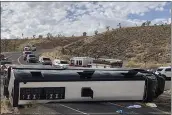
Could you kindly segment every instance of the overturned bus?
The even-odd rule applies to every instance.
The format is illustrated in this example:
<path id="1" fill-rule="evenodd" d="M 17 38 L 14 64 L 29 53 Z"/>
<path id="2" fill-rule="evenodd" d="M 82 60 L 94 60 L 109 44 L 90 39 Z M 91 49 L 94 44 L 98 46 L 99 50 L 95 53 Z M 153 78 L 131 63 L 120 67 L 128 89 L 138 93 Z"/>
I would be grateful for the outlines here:
<path id="1" fill-rule="evenodd" d="M 13 107 L 16 107 L 20 105 L 23 105 L 34 102 L 38 103 L 59 102 L 66 102 L 99 101 L 143 101 L 148 102 L 152 101 L 164 92 L 165 79 L 161 76 L 159 76 L 145 71 L 130 69 L 124 69 L 120 68 L 116 69 L 112 68 L 108 69 L 96 69 L 86 68 L 78 69 L 80 68 L 71 69 L 73 68 L 64 69 L 60 69 L 52 67 L 47 66 L 39 66 L 27 65 L 29 66 L 23 65 L 16 66 L 10 66 L 7 71 L 7 75 L 4 75 L 4 96 L 8 97 Z"/>

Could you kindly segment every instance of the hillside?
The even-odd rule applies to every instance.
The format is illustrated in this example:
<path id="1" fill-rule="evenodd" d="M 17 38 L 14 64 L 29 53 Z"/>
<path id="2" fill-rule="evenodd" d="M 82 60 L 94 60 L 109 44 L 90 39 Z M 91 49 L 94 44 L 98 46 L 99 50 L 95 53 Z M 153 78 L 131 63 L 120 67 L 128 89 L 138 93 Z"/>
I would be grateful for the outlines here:
<path id="1" fill-rule="evenodd" d="M 142 57 L 146 51 L 148 55 L 153 55 L 149 57 L 150 61 L 155 59 L 160 52 L 159 61 L 163 61 L 163 62 L 168 60 L 167 54 L 171 52 L 169 48 L 170 44 L 170 38 L 171 30 L 169 26 L 165 26 L 163 27 L 159 26 L 155 27 L 141 27 L 125 28 L 108 32 L 104 34 L 100 34 L 100 35 L 87 38 L 82 41 L 76 42 L 76 44 L 70 45 L 64 49 L 69 50 L 67 54 L 81 56 L 85 55 L 94 56 L 92 55 L 99 56 L 106 56 L 110 58 L 119 58 L 124 60 L 128 59 L 135 58 L 139 61 L 143 61 L 141 55 Z"/>
<path id="2" fill-rule="evenodd" d="M 145 61 L 148 67 L 150 64 L 154 64 L 151 66 L 156 66 L 162 64 L 170 63 L 170 41 L 171 29 L 170 25 L 165 25 L 163 26 L 156 26 L 136 27 L 122 28 L 108 31 L 97 35 L 86 37 L 81 36 L 79 37 L 67 37 L 53 38 L 49 39 L 45 38 L 40 39 L 40 38 L 33 39 L 7 40 L 8 41 L 3 40 L 1 41 L 1 45 L 2 51 L 7 51 L 20 50 L 24 47 L 23 46 L 29 44 L 27 43 L 35 44 L 38 48 L 39 49 L 52 49 L 52 52 L 46 52 L 42 54 L 48 56 L 52 58 L 64 58 L 68 59 L 72 56 L 82 56 L 101 57 L 114 58 L 121 59 L 125 61 L 127 61 L 129 66 L 140 67 L 146 66 L 145 65 Z"/>
<path id="3" fill-rule="evenodd" d="M 56 55 L 60 54 L 71 56 L 84 56 L 99 57 L 116 58 L 124 60 L 126 60 L 132 65 L 136 67 L 144 66 L 144 65 L 146 61 L 147 65 L 152 64 L 154 64 L 150 66 L 158 66 L 165 63 L 170 63 L 170 41 L 171 29 L 169 25 L 165 26 L 160 26 L 138 27 L 134 27 L 117 29 L 94 36 L 85 38 L 67 46 L 63 48 L 63 52 L 59 52 L 60 50 L 48 53 L 46 53 L 46 55 L 50 55 L 55 57 L 59 57 Z"/>
<path id="4" fill-rule="evenodd" d="M 78 37 L 58 37 L 49 39 L 45 38 L 39 39 L 41 38 L 29 39 L 2 39 L 1 42 L 1 51 L 4 52 L 17 51 L 21 51 L 24 46 L 29 44 L 36 45 L 37 49 L 52 49 L 58 46 L 63 46 L 68 44 L 72 42 L 74 42 L 82 38 L 85 38 L 82 36 Z"/>

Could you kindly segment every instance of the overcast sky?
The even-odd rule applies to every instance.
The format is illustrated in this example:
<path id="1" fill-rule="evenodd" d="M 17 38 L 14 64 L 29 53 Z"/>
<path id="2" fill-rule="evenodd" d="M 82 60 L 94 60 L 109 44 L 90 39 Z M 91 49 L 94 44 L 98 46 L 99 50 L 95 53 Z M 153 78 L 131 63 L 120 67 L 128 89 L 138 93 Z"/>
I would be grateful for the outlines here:
<path id="1" fill-rule="evenodd" d="M 116 28 L 119 22 L 123 26 L 132 26 L 141 25 L 144 21 L 148 20 L 152 21 L 152 24 L 159 23 L 171 23 L 171 2 L 1 2 L 1 33 L 2 38 L 10 38 L 21 37 L 23 32 L 24 37 L 29 37 L 41 35 L 45 36 L 49 33 L 52 33 L 54 36 L 60 34 L 60 33 L 66 36 L 72 36 L 73 34 L 76 36 L 81 35 L 84 31 L 88 33 L 88 35 L 93 35 L 95 30 L 101 32 L 105 31 L 107 25 L 112 28 Z"/>

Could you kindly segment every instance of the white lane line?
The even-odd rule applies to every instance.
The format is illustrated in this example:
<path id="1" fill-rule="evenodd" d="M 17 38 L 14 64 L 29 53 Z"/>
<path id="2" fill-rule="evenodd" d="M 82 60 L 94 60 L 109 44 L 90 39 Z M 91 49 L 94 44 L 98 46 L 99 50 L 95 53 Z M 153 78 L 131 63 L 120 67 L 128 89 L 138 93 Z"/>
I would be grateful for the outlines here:
<path id="1" fill-rule="evenodd" d="M 12 57 L 14 55 L 8 55 L 10 56 L 5 56 L 6 59 L 7 57 L 7 59 Z"/>
<path id="2" fill-rule="evenodd" d="M 119 113 L 115 112 L 110 112 L 112 113 L 109 112 L 105 113 L 87 113 L 89 114 L 93 115 L 91 114 L 98 115 L 102 115 L 100 114 L 107 115 L 113 115 L 118 114 L 119 115 Z"/>
<path id="3" fill-rule="evenodd" d="M 86 113 L 75 109 L 65 105 L 61 104 L 58 105 L 60 105 L 67 108 L 80 113 L 88 115 L 90 115 Z"/>
<path id="4" fill-rule="evenodd" d="M 105 113 L 89 113 L 87 114 L 94 115 L 103 115 L 101 114 L 106 115 L 117 115 L 115 114 L 119 115 L 120 113 L 114 112 L 111 113 L 109 112 Z M 138 113 L 130 112 L 126 112 L 120 114 L 126 115 L 138 115 Z"/>
<path id="5" fill-rule="evenodd" d="M 4 58 L 9 58 L 13 56 L 14 55 L 11 55 Z"/>
<path id="6" fill-rule="evenodd" d="M 20 65 L 22 65 L 20 61 L 20 59 L 22 56 L 23 55 L 19 56 L 19 58 L 17 60 Z"/>
<path id="7" fill-rule="evenodd" d="M 148 112 L 151 114 L 158 115 L 162 115 L 162 113 L 158 112 Z M 171 113 L 163 113 L 166 115 L 171 115 Z"/>

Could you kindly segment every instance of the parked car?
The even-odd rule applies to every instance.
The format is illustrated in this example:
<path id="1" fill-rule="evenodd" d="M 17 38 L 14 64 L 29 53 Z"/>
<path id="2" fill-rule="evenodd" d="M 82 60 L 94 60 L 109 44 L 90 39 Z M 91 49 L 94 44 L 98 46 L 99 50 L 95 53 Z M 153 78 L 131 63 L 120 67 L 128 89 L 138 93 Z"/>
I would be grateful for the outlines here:
<path id="1" fill-rule="evenodd" d="M 23 54 L 23 59 L 26 60 L 27 58 L 28 53 L 29 54 L 33 54 L 32 53 L 31 51 L 24 51 Z"/>
<path id="2" fill-rule="evenodd" d="M 68 61 L 64 60 L 55 59 L 54 61 L 53 59 L 52 65 L 55 67 L 60 67 L 67 68 L 69 65 Z"/>
<path id="3" fill-rule="evenodd" d="M 23 51 L 30 51 L 31 49 L 32 48 L 28 45 L 24 47 Z"/>
<path id="4" fill-rule="evenodd" d="M 32 45 L 31 49 L 32 47 L 32 51 L 36 51 L 36 46 L 34 45 Z"/>
<path id="5" fill-rule="evenodd" d="M 39 62 L 44 65 L 52 65 L 52 63 L 51 59 L 47 57 L 42 57 L 42 55 L 39 59 Z"/>
<path id="6" fill-rule="evenodd" d="M 33 54 L 28 54 L 27 57 L 27 59 L 26 59 L 28 63 L 35 62 L 36 64 L 37 60 L 37 59 L 35 55 Z"/>
<path id="7" fill-rule="evenodd" d="M 166 66 L 168 67 L 160 67 L 156 70 L 155 74 L 160 74 L 164 76 L 166 80 L 165 85 L 165 89 L 163 90 L 167 90 L 171 89 L 171 81 L 172 73 L 171 69 L 172 67 L 170 66 Z"/>
<path id="8" fill-rule="evenodd" d="M 167 76 L 168 77 L 172 77 L 172 74 L 171 67 L 169 66 L 165 67 L 160 67 L 156 70 L 155 74 L 159 74 L 159 73 Z"/>

